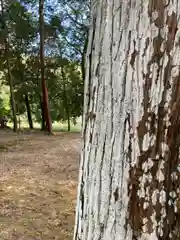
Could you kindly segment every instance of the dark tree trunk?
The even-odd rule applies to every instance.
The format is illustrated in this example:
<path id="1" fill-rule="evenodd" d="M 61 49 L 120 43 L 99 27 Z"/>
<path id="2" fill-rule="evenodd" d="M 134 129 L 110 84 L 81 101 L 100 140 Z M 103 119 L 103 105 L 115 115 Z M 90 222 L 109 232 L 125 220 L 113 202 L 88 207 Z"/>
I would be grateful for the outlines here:
<path id="1" fill-rule="evenodd" d="M 45 118 L 44 109 L 42 97 L 40 95 L 40 100 L 41 114 L 41 130 L 44 131 L 45 129 Z"/>
<path id="2" fill-rule="evenodd" d="M 69 133 L 71 129 L 70 116 L 69 118 L 69 113 L 67 111 L 67 115 L 68 125 L 68 131 Z"/>
<path id="3" fill-rule="evenodd" d="M 66 91 L 66 83 L 65 85 L 66 78 L 63 67 L 61 67 L 61 72 L 63 80 L 63 91 L 64 101 L 64 105 L 67 117 L 68 125 L 68 132 L 70 132 L 71 125 L 70 122 L 70 114 L 68 102 Z"/>
<path id="4" fill-rule="evenodd" d="M 85 40 L 83 52 L 81 62 L 81 70 L 82 74 L 83 82 L 85 82 L 85 69 L 86 71 L 85 64 L 85 58 L 87 50 L 88 42 L 88 30 L 86 34 L 86 39 Z M 81 127 L 83 126 L 83 114 L 82 116 L 82 120 Z"/>
<path id="5" fill-rule="evenodd" d="M 16 132 L 17 132 L 18 126 L 17 118 L 16 113 L 16 106 L 15 102 L 14 93 L 12 79 L 9 61 L 9 59 L 7 59 L 8 76 L 8 80 L 10 88 L 11 102 L 11 106 L 13 117 L 13 131 Z"/>
<path id="6" fill-rule="evenodd" d="M 32 119 L 31 108 L 29 102 L 28 94 L 25 94 L 25 105 L 26 103 L 27 114 L 29 126 L 30 129 L 33 129 L 33 123 Z"/>
<path id="7" fill-rule="evenodd" d="M 20 114 L 18 117 L 18 124 L 19 128 L 18 126 L 19 130 L 21 130 L 21 123 Z"/>
<path id="8" fill-rule="evenodd" d="M 88 40 L 88 31 L 86 34 L 86 39 L 85 40 L 83 52 L 81 62 L 81 68 L 83 81 L 85 81 L 85 58 L 87 50 Z"/>
<path id="9" fill-rule="evenodd" d="M 43 102 L 44 114 L 45 120 L 47 127 L 48 132 L 51 134 L 52 132 L 52 125 L 49 108 L 48 91 L 46 86 L 45 75 L 44 57 L 44 0 L 39 0 L 39 17 L 40 35 L 40 57 L 41 75 L 42 90 L 43 98 Z"/>

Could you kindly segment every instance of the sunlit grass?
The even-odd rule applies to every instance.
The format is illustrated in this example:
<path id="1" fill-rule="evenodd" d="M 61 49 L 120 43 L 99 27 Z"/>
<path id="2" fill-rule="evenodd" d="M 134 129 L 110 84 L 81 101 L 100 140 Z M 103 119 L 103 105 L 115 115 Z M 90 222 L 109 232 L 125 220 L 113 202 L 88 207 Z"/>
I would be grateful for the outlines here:
<path id="1" fill-rule="evenodd" d="M 65 122 L 55 122 L 52 124 L 53 130 L 53 131 L 58 132 L 58 131 L 63 132 L 67 132 L 68 130 L 68 124 Z M 70 132 L 80 132 L 81 130 L 81 118 L 80 118 L 78 119 L 77 120 L 77 124 L 74 125 L 71 121 L 71 128 Z M 26 119 L 22 119 L 20 124 L 20 128 L 23 129 L 28 129 L 29 127 L 28 123 Z M 41 129 L 41 124 L 36 122 L 34 122 L 33 125 L 34 129 Z M 13 123 L 11 122 L 10 121 L 7 125 L 12 128 L 13 127 Z"/>

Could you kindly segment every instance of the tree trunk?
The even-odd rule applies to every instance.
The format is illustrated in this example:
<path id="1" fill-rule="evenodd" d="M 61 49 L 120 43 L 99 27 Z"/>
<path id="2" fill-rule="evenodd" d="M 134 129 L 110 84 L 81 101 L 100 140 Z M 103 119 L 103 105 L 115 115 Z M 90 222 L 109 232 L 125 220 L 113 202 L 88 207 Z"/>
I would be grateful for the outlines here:
<path id="1" fill-rule="evenodd" d="M 25 94 L 25 98 L 24 96 L 27 111 L 27 114 L 29 126 L 30 129 L 33 129 L 33 123 L 32 119 L 31 108 L 29 102 L 28 94 Z"/>
<path id="2" fill-rule="evenodd" d="M 67 118 L 68 122 L 68 132 L 70 132 L 71 128 L 70 119 L 69 114 Z"/>
<path id="3" fill-rule="evenodd" d="M 40 35 L 40 56 L 41 74 L 42 91 L 43 99 L 43 104 L 45 120 L 47 127 L 48 132 L 51 134 L 52 134 L 52 125 L 50 113 L 49 108 L 48 91 L 46 86 L 45 75 L 44 57 L 44 0 L 39 0 L 39 17 Z"/>
<path id="4" fill-rule="evenodd" d="M 44 112 L 43 101 L 41 96 L 40 94 L 40 99 L 41 113 L 41 130 L 44 131 L 45 129 L 45 119 Z"/>
<path id="5" fill-rule="evenodd" d="M 87 32 L 85 41 L 84 46 L 83 53 L 81 61 L 81 69 L 83 81 L 85 82 L 85 71 L 86 73 L 85 65 L 85 61 L 86 59 L 85 58 L 87 50 L 88 44 L 88 34 Z M 83 115 L 82 117 L 82 121 L 81 125 L 83 125 Z"/>
<path id="6" fill-rule="evenodd" d="M 84 46 L 81 62 L 81 68 L 83 81 L 85 81 L 85 58 L 87 50 L 88 42 L 88 34 L 87 32 L 84 44 Z"/>
<path id="7" fill-rule="evenodd" d="M 8 57 L 7 58 L 7 62 L 8 76 L 8 80 L 10 88 L 11 105 L 11 106 L 13 117 L 13 131 L 16 132 L 17 132 L 18 126 L 16 112 L 16 105 L 14 96 L 14 92 L 12 78 L 11 72 L 10 65 Z"/>
<path id="8" fill-rule="evenodd" d="M 18 125 L 19 127 L 18 128 L 20 132 L 21 129 L 21 122 L 20 113 L 18 116 Z"/>
<path id="9" fill-rule="evenodd" d="M 71 116 L 70 114 L 68 101 L 67 97 L 66 86 L 66 76 L 64 70 L 63 66 L 62 68 L 61 66 L 61 72 L 63 80 L 63 97 L 64 105 L 67 117 L 68 125 L 68 132 L 70 132 L 71 125 L 70 124 L 70 116 Z"/>
<path id="10" fill-rule="evenodd" d="M 13 131 L 16 132 L 17 132 L 17 128 L 18 128 L 17 124 L 16 107 L 14 95 L 13 82 L 12 78 L 10 65 L 9 58 L 9 36 L 4 36 L 4 43 L 6 59 L 6 64 L 7 68 L 8 76 L 7 75 L 9 85 L 10 87 L 11 105 L 13 116 Z M 1 6 L 2 22 L 2 29 L 4 30 L 6 29 L 6 25 L 4 13 L 4 4 L 3 0 L 1 0 Z"/>
<path id="11" fill-rule="evenodd" d="M 180 77 L 180 32 L 178 23 L 180 16 L 180 5 L 178 0 L 171 1 L 151 0 L 129 0 L 125 1 L 113 0 L 92 0 L 91 4 L 92 16 L 87 53 L 83 131 L 83 149 L 81 158 L 74 240 L 169 240 L 180 240 L 180 190 L 179 186 L 180 178 Z"/>

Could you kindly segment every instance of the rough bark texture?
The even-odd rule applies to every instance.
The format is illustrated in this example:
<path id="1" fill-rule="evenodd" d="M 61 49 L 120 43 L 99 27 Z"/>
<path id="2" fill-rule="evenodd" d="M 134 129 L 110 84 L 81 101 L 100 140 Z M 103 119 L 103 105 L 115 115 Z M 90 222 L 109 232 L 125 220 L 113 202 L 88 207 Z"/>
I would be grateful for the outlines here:
<path id="1" fill-rule="evenodd" d="M 91 0 L 92 15 L 87 53 L 86 66 L 85 99 L 83 129 L 83 147 L 81 159 L 76 219 L 74 240 L 176 240 L 180 239 L 180 158 L 179 154 L 180 140 L 180 7 L 179 0 L 128 0 L 124 1 L 114 0 Z"/>

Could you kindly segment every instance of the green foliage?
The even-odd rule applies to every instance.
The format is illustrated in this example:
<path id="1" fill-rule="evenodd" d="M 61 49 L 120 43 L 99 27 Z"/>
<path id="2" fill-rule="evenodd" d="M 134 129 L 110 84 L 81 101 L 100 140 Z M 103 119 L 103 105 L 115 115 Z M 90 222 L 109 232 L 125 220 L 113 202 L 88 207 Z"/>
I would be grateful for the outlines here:
<path id="1" fill-rule="evenodd" d="M 77 64 L 66 60 L 67 59 L 63 59 L 62 61 L 62 65 L 60 67 L 57 71 L 57 75 L 58 77 L 56 83 L 54 83 L 52 87 L 50 87 L 51 96 L 53 96 L 49 99 L 51 100 L 51 111 L 53 118 L 54 121 L 58 121 L 60 120 L 65 121 L 69 118 L 72 120 L 77 118 L 77 117 L 81 116 L 82 112 L 83 100 L 83 83 L 80 68 Z M 55 111 L 53 110 L 56 109 Z"/>
<path id="2" fill-rule="evenodd" d="M 84 46 L 87 34 L 88 14 L 88 4 L 84 1 L 57 0 L 53 8 L 49 2 L 45 0 L 45 22 L 44 26 L 45 34 L 45 78 L 47 83 L 51 116 L 53 121 L 65 121 L 69 119 L 74 120 L 82 114 L 83 98 L 83 75 L 81 71 L 81 64 L 84 52 Z M 26 104 L 23 95 L 28 94 L 32 114 L 35 118 L 34 120 L 39 122 L 42 120 L 41 97 L 40 65 L 39 52 L 39 39 L 38 6 L 38 1 L 28 0 L 10 0 L 3 3 L 5 12 L 3 17 L 0 13 L 0 44 L 0 72 L 4 72 L 3 79 L 3 86 L 0 86 L 0 114 L 9 114 L 10 108 L 9 93 L 4 96 L 1 92 L 4 86 L 8 86 L 6 61 L 8 57 L 10 62 L 17 113 L 21 115 L 26 114 Z M 9 41 L 9 50 L 8 55 L 4 50 L 4 41 L 7 37 Z"/>
<path id="3" fill-rule="evenodd" d="M 10 102 L 9 95 L 9 91 L 7 87 L 2 85 L 1 84 L 0 93 L 0 116 L 4 115 L 7 116 L 10 114 L 10 107 L 9 100 Z"/>

